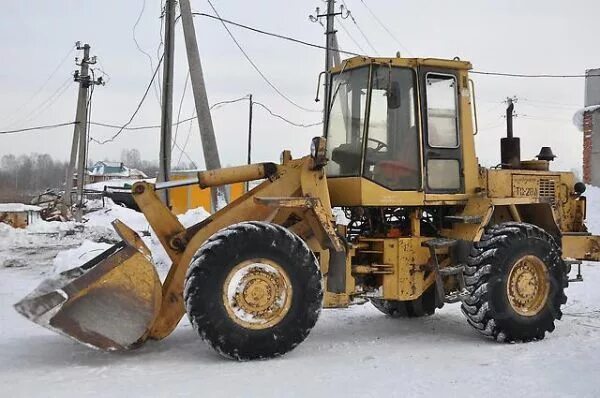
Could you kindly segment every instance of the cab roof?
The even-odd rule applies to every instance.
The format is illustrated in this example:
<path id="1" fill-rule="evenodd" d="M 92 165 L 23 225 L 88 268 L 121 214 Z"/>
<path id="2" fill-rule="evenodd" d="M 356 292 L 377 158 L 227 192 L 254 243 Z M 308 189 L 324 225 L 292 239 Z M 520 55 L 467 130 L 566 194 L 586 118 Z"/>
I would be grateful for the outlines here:
<path id="1" fill-rule="evenodd" d="M 468 70 L 472 69 L 472 64 L 467 61 L 463 61 L 457 58 L 452 60 L 433 58 L 403 58 L 397 57 L 391 58 L 356 56 L 342 61 L 340 65 L 336 66 L 331 69 L 332 74 L 345 70 L 353 69 L 362 66 L 374 64 L 416 68 L 416 67 L 422 66 L 444 68 L 459 70 Z"/>

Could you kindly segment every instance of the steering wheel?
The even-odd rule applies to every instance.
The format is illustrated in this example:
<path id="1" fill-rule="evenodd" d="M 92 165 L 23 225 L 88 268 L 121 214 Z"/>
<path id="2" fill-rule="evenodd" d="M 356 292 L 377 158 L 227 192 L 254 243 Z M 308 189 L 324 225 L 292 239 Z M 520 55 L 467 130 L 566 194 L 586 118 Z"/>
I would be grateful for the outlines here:
<path id="1" fill-rule="evenodd" d="M 376 149 L 375 147 L 374 150 L 375 152 L 379 152 L 383 149 L 387 149 L 389 145 L 379 140 L 374 138 L 368 137 L 367 141 L 372 141 L 376 143 L 377 145 Z"/>

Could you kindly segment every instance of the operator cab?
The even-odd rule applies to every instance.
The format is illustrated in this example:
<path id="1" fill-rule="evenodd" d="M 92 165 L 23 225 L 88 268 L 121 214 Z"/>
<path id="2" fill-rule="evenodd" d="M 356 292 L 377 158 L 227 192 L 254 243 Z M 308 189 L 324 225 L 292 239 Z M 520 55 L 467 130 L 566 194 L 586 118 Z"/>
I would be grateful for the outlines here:
<path id="1" fill-rule="evenodd" d="M 471 64 L 459 61 L 408 59 L 395 58 L 389 59 L 356 57 L 344 62 L 331 72 L 331 85 L 326 135 L 329 160 L 326 170 L 334 201 L 342 205 L 363 205 L 374 200 L 367 197 L 414 192 L 425 194 L 459 194 L 465 192 L 465 188 L 461 128 L 472 130 L 472 125 L 461 126 L 460 109 L 460 81 L 462 72 L 467 82 L 466 73 Z M 356 195 L 338 194 L 335 189 L 337 179 L 343 179 L 345 184 L 356 182 L 354 191 L 360 190 L 360 198 L 357 203 Z M 365 192 L 370 187 L 379 192 Z"/>

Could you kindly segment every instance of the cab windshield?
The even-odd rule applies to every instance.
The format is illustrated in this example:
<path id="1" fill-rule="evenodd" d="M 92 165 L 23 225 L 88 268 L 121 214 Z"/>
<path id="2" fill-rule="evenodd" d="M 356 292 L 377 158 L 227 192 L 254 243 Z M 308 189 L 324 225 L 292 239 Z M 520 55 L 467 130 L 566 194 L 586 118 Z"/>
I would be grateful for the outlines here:
<path id="1" fill-rule="evenodd" d="M 417 190 L 420 186 L 420 154 L 415 101 L 415 74 L 411 69 L 381 65 L 373 66 L 369 78 L 369 67 L 360 68 L 335 75 L 332 80 L 332 102 L 327 133 L 327 143 L 330 160 L 326 169 L 328 177 L 339 177 L 362 176 L 388 188 L 394 190 Z M 365 123 L 367 116 L 369 120 Z"/>

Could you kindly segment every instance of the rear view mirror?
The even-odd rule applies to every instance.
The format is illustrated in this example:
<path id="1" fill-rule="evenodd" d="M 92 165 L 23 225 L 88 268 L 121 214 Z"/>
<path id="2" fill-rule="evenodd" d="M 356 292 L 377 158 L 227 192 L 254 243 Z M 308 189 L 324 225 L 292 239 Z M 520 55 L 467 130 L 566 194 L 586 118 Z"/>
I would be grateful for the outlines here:
<path id="1" fill-rule="evenodd" d="M 398 109 L 401 105 L 401 99 L 400 84 L 396 81 L 391 81 L 387 94 L 387 103 L 388 109 Z"/>

